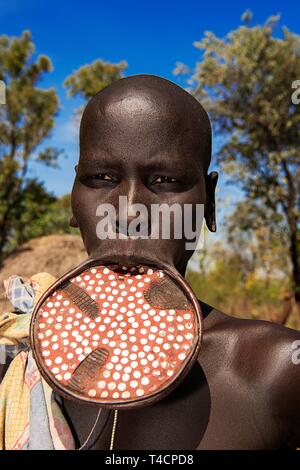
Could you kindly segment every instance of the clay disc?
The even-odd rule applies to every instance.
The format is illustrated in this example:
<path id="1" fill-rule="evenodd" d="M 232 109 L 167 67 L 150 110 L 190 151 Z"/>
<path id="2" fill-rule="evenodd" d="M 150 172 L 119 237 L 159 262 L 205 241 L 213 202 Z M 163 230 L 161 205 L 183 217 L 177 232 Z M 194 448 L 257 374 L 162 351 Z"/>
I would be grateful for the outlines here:
<path id="1" fill-rule="evenodd" d="M 201 311 L 197 311 L 187 292 L 164 270 L 142 265 L 132 268 L 101 265 L 87 268 L 57 285 L 38 305 L 33 314 L 31 332 L 34 357 L 42 374 L 49 384 L 67 397 L 110 407 L 120 407 L 158 399 L 182 374 L 185 369 L 194 358 L 201 336 Z"/>

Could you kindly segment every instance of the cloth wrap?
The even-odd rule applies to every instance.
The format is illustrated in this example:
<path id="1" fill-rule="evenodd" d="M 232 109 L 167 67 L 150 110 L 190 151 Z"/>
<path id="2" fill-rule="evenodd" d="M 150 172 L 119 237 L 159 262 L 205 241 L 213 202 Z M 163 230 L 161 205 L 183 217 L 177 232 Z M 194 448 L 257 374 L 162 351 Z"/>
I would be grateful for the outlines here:
<path id="1" fill-rule="evenodd" d="M 75 450 L 75 443 L 70 429 L 57 402 L 54 398 L 54 392 L 40 375 L 29 347 L 29 329 L 31 317 L 34 306 L 41 296 L 56 279 L 48 273 L 39 273 L 26 280 L 14 275 L 4 282 L 6 296 L 11 302 L 13 310 L 0 315 L 0 347 L 2 363 L 9 357 L 15 356 L 10 365 L 0 386 L 0 450 Z"/>

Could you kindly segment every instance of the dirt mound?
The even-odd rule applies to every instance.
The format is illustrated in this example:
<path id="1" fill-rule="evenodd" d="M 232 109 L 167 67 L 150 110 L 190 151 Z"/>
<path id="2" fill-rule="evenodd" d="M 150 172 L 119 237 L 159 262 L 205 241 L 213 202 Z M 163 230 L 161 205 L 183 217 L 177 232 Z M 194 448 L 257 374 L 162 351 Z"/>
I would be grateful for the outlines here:
<path id="1" fill-rule="evenodd" d="M 0 272 L 0 313 L 10 308 L 9 303 L 5 300 L 4 293 L 4 288 L 3 281 L 11 275 L 15 274 L 27 278 L 39 272 L 47 272 L 56 277 L 60 276 L 83 261 L 87 256 L 80 236 L 65 234 L 60 235 L 51 235 L 37 238 L 29 241 L 8 257 L 5 261 Z"/>

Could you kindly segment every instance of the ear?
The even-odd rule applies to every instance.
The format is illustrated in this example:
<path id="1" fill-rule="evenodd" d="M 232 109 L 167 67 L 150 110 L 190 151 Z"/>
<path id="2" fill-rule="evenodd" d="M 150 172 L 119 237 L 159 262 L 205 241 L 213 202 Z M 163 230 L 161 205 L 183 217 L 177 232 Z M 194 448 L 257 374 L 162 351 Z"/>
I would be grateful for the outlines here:
<path id="1" fill-rule="evenodd" d="M 79 226 L 74 216 L 75 215 L 72 215 L 69 222 L 70 227 L 77 228 L 79 228 Z"/>
<path id="2" fill-rule="evenodd" d="M 72 215 L 69 222 L 70 227 L 77 228 L 79 228 L 79 226 L 74 215 L 72 213 Z M 74 167 L 76 173 L 77 175 L 78 169 L 78 164 Z"/>
<path id="3" fill-rule="evenodd" d="M 215 190 L 219 176 L 217 172 L 213 171 L 208 175 L 206 177 L 206 186 L 207 200 L 205 206 L 205 212 L 204 214 L 207 226 L 211 232 L 216 232 L 217 228 L 216 227 L 215 201 Z"/>

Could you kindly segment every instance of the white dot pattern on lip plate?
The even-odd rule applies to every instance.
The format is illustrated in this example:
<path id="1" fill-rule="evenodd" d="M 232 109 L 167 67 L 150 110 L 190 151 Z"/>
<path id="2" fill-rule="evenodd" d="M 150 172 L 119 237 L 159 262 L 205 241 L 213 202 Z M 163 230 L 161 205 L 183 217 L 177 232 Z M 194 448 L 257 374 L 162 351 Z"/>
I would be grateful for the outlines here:
<path id="1" fill-rule="evenodd" d="M 67 388 L 73 373 L 79 364 L 96 349 L 104 348 L 110 351 L 107 360 L 97 373 L 95 379 L 86 382 L 84 394 L 91 398 L 104 401 L 123 400 L 129 401 L 152 395 L 157 390 L 166 385 L 188 359 L 198 332 L 192 307 L 188 310 L 162 309 L 149 305 L 144 294 L 152 282 L 161 279 L 165 274 L 161 271 L 143 267 L 126 269 L 124 266 L 121 271 L 114 271 L 107 267 L 99 266 L 86 271 L 70 281 L 82 288 L 99 304 L 99 316 L 93 320 L 80 310 L 64 291 L 59 289 L 47 299 L 38 312 L 37 335 L 41 356 L 46 368 L 62 386 Z M 54 319 L 51 324 L 47 323 L 48 318 Z"/>

